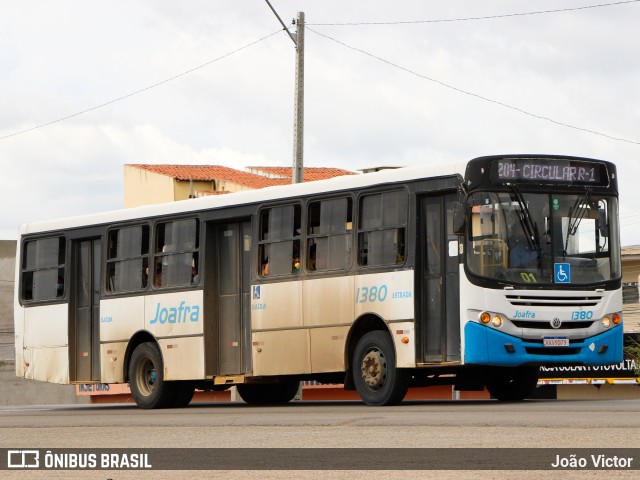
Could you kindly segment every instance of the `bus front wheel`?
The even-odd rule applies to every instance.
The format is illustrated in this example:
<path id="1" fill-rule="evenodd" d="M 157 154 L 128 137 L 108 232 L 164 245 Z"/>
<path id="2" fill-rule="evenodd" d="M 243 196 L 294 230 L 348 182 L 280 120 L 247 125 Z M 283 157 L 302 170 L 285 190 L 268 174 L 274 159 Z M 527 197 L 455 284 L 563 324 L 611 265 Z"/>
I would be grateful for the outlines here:
<path id="1" fill-rule="evenodd" d="M 164 371 L 161 353 L 157 345 L 151 342 L 145 342 L 136 347 L 131 357 L 129 367 L 129 378 L 131 393 L 137 405 L 141 408 L 145 409 L 164 408 L 170 406 L 175 397 L 175 390 L 169 382 L 164 381 Z"/>
<path id="2" fill-rule="evenodd" d="M 403 399 L 408 389 L 408 379 L 404 372 L 396 367 L 396 360 L 395 351 L 391 340 L 387 332 L 375 330 L 366 334 L 358 341 L 354 354 L 352 368 L 354 381 L 356 389 L 361 398 L 366 404 L 375 406 L 392 405 L 400 403 Z"/>
<path id="3" fill-rule="evenodd" d="M 487 389 L 491 396 L 502 401 L 520 401 L 528 397 L 535 389 L 538 381 L 539 371 L 539 367 L 525 366 L 519 367 L 510 367 L 498 368 L 489 373 L 486 383 Z"/>

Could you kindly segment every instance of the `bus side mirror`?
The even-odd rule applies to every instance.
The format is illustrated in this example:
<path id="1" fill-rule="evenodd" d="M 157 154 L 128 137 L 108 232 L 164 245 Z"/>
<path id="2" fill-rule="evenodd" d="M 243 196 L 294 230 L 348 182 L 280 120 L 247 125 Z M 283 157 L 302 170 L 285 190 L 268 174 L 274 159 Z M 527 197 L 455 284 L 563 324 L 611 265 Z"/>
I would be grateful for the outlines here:
<path id="1" fill-rule="evenodd" d="M 459 236 L 464 234 L 466 223 L 466 218 L 465 214 L 464 203 L 458 203 L 454 211 L 453 224 L 453 233 Z"/>

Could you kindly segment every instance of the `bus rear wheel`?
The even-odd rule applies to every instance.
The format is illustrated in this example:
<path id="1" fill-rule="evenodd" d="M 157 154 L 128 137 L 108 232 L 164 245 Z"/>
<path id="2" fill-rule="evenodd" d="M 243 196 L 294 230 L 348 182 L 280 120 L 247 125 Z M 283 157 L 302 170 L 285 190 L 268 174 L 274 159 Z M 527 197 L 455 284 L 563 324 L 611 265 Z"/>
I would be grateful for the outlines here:
<path id="1" fill-rule="evenodd" d="M 149 342 L 145 342 L 136 347 L 131 357 L 129 367 L 129 378 L 131 393 L 137 405 L 141 408 L 145 409 L 164 408 L 170 406 L 175 397 L 175 387 L 169 382 L 164 381 L 164 371 L 162 357 L 159 348 L 155 343 Z"/>
<path id="2" fill-rule="evenodd" d="M 173 390 L 173 397 L 167 406 L 171 408 L 183 408 L 188 406 L 192 399 L 195 392 L 195 383 L 191 381 L 177 381 L 173 382 L 168 382 Z"/>
<path id="3" fill-rule="evenodd" d="M 490 372 L 486 382 L 486 386 L 491 396 L 501 401 L 520 401 L 530 396 L 536 387 L 538 381 L 539 371 L 539 367 L 527 366 L 521 366 L 519 367 L 511 367 L 497 368 Z"/>
<path id="4" fill-rule="evenodd" d="M 378 406 L 398 404 L 402 401 L 408 389 L 408 379 L 404 372 L 396 367 L 395 351 L 389 335 L 383 331 L 373 331 L 364 335 L 357 344 L 354 354 L 352 367 L 354 383 L 357 391 L 361 398 L 367 405 Z"/>
<path id="5" fill-rule="evenodd" d="M 237 385 L 237 392 L 246 403 L 254 405 L 281 404 L 290 402 L 294 398 L 298 391 L 299 387 L 299 381 L 286 381 L 281 383 L 263 384 L 241 384 Z"/>

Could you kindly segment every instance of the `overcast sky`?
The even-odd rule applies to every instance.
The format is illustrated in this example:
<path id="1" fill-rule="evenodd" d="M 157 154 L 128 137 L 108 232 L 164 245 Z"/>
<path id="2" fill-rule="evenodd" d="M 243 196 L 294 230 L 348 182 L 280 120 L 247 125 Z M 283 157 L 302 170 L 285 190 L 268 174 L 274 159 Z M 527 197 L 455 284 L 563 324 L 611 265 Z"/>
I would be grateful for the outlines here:
<path id="1" fill-rule="evenodd" d="M 607 0 L 366 0 L 271 0 L 287 25 L 302 10 L 308 24 L 305 46 L 305 166 L 356 169 L 380 165 L 403 166 L 465 160 L 484 155 L 507 153 L 549 153 L 591 157 L 614 161 L 620 174 L 622 245 L 640 244 L 640 79 L 639 2 L 561 12 L 477 20 L 468 19 L 595 5 Z M 295 47 L 263 0 L 148 0 L 144 1 L 32 0 L 4 3 L 0 20 L 0 165 L 2 169 L 0 239 L 15 239 L 20 223 L 123 208 L 123 164 L 134 163 L 215 164 L 241 169 L 250 165 L 291 165 Z M 90 111 L 47 126 L 16 134 L 86 110 Z M 370 22 L 385 25 L 319 25 Z"/>

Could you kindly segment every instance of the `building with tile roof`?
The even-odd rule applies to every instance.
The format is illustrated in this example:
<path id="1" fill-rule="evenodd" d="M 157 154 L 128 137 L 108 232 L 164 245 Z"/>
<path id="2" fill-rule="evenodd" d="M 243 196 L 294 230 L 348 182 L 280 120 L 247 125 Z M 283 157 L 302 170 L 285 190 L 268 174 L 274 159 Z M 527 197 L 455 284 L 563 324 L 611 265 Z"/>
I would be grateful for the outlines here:
<path id="1" fill-rule="evenodd" d="M 249 167 L 247 172 L 227 167 L 211 165 L 173 165 L 127 164 L 124 168 L 124 204 L 126 208 L 144 205 L 168 202 L 203 196 L 231 193 L 243 190 L 249 190 L 291 183 L 292 167 Z M 357 173 L 335 168 L 307 168 L 303 171 L 304 181 L 311 181 L 331 178 L 344 175 L 353 175 Z"/>
<path id="2" fill-rule="evenodd" d="M 358 173 L 342 169 L 336 168 L 314 167 L 305 167 L 303 170 L 303 181 L 313 181 L 327 179 L 339 176 L 350 175 L 355 175 Z M 248 172 L 267 177 L 277 179 L 286 179 L 291 180 L 292 176 L 292 167 L 267 167 L 251 166 L 245 168 Z"/>

